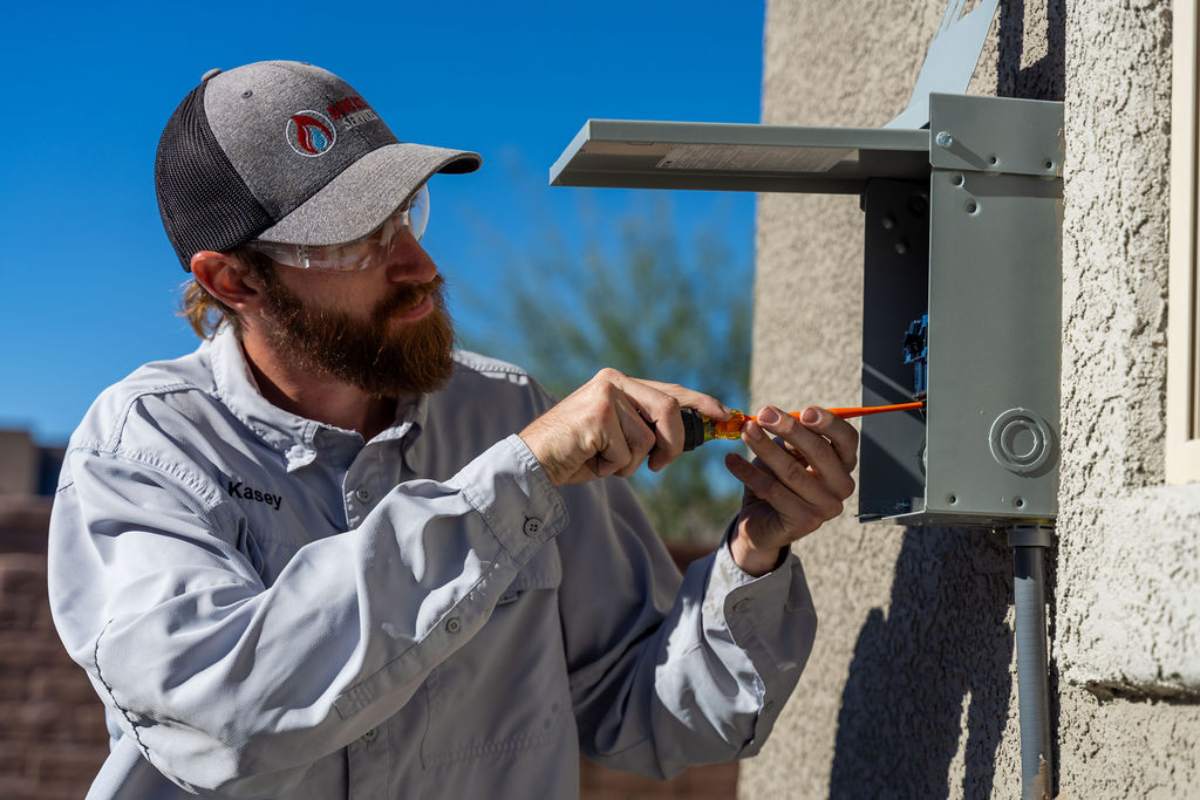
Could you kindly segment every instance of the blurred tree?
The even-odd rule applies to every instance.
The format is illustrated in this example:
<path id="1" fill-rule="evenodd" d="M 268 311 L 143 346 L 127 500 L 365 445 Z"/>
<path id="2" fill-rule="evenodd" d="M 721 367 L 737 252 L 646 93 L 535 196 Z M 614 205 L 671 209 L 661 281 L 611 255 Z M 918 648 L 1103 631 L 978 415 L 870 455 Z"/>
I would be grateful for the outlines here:
<path id="1" fill-rule="evenodd" d="M 749 377 L 751 320 L 751 266 L 735 263 L 730 247 L 710 232 L 702 232 L 689 250 L 681 245 L 668 202 L 662 201 L 648 214 L 630 214 L 619 223 L 617 239 L 606 246 L 595 233 L 587 234 L 581 246 L 567 246 L 559 231 L 551 231 L 537 248 L 517 253 L 506 271 L 509 283 L 504 304 L 488 302 L 481 318 L 493 320 L 486 331 L 463 331 L 462 341 L 465 347 L 521 363 L 552 395 L 561 398 L 591 378 L 601 367 L 611 366 L 630 376 L 677 383 L 713 395 L 728 406 L 745 407 Z M 681 457 L 656 475 L 644 467 L 630 479 L 658 533 L 665 538 L 715 542 L 740 504 L 741 484 L 726 471 L 721 460 L 728 447 L 713 442 Z"/>

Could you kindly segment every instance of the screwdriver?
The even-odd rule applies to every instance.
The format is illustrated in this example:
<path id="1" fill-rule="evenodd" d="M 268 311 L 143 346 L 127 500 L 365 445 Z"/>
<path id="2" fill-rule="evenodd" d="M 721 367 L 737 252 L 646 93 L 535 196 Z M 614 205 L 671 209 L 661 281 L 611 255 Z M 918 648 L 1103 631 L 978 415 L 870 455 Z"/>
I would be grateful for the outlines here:
<path id="1" fill-rule="evenodd" d="M 683 419 L 685 434 L 684 451 L 691 450 L 712 439 L 722 439 L 733 440 L 740 439 L 742 429 L 747 421 L 758 422 L 755 416 L 747 415 L 736 409 L 732 409 L 730 420 L 722 421 L 712 419 L 691 408 L 683 408 L 681 412 Z M 888 412 L 924 409 L 926 404 L 923 400 L 905 403 L 879 406 L 831 408 L 825 410 L 843 419 Z M 802 412 L 788 412 L 790 416 L 799 421 Z"/>

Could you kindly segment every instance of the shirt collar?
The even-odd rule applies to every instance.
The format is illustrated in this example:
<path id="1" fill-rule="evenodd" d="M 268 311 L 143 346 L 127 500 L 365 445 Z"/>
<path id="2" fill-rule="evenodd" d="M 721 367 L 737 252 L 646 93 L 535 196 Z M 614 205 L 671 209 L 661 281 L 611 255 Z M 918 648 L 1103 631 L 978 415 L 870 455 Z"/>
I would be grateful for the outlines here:
<path id="1" fill-rule="evenodd" d="M 223 325 L 208 345 L 211 349 L 211 366 L 217 395 L 234 415 L 258 435 L 262 440 L 285 456 L 289 472 L 316 460 L 320 443 L 352 437 L 362 444 L 359 433 L 295 415 L 270 403 L 261 393 L 246 360 L 240 341 L 229 325 Z M 415 436 L 425 424 L 429 408 L 429 394 L 423 394 L 397 403 L 396 415 L 392 425 L 371 441 L 383 441 L 403 438 L 413 427 Z"/>

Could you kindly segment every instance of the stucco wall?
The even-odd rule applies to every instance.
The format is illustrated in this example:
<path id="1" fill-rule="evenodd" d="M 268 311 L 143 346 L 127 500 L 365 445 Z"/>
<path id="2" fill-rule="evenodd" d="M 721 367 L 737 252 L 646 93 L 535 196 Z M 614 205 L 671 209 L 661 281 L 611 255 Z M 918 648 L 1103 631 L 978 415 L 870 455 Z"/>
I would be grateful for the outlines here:
<path id="1" fill-rule="evenodd" d="M 1064 409 L 1059 564 L 1059 663 L 1064 677 L 1073 682 L 1172 696 L 1191 693 L 1200 700 L 1200 485 L 1163 488 L 1167 298 L 1171 52 L 1170 6 L 1161 2 L 1089 2 L 1070 15 L 1072 58 L 1068 59 L 1067 109 L 1069 153 L 1064 216 L 1064 293 L 1063 392 Z"/>
<path id="2" fill-rule="evenodd" d="M 1060 546 L 1052 607 L 1055 708 L 1061 790 L 1068 797 L 1200 797 L 1200 707 L 1195 704 L 1200 553 L 1200 488 L 1162 488 L 1163 331 L 1170 47 L 1169 7 L 1156 2 L 1004 0 L 970 92 L 1066 100 L 1067 132 L 1064 239 L 1064 403 Z M 848 514 L 797 545 L 811 581 L 821 623 L 813 658 L 763 754 L 743 764 L 739 792 L 750 797 L 1020 797 L 1009 551 L 998 537 L 981 531 L 861 526 Z M 767 195 L 759 197 L 752 403 L 849 405 L 859 396 L 863 223 L 856 198 Z M 781 124 L 878 126 L 904 107 L 945 0 L 772 0 L 767 10 L 762 121 Z"/>

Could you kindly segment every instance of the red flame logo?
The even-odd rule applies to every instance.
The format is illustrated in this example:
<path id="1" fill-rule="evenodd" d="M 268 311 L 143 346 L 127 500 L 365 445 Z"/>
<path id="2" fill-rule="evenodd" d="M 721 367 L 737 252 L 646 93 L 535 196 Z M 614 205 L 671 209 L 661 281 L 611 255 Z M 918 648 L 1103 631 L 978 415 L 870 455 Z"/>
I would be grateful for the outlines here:
<path id="1" fill-rule="evenodd" d="M 336 139 L 336 133 L 332 123 L 316 112 L 304 111 L 291 116 L 287 126 L 287 137 L 290 145 L 300 154 L 310 156 L 318 156 L 328 151 L 333 145 Z"/>

